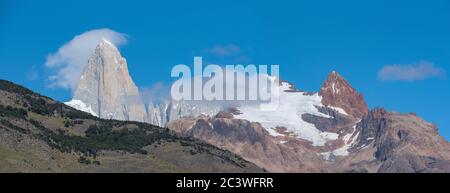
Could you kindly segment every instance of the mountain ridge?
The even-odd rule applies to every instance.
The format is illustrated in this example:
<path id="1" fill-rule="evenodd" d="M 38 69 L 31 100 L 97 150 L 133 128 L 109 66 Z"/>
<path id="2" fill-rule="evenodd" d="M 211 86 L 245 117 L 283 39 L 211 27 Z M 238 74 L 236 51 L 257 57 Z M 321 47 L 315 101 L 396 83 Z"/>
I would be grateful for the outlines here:
<path id="1" fill-rule="evenodd" d="M 241 107 L 228 111 L 223 111 L 215 116 L 200 116 L 196 118 L 186 118 L 173 121 L 168 124 L 169 128 L 184 135 L 201 139 L 222 148 L 232 151 L 263 168 L 273 172 L 380 172 L 385 173 L 396 172 L 450 172 L 450 143 L 440 136 L 436 126 L 411 113 L 405 114 L 388 112 L 382 108 L 368 109 L 363 97 L 341 76 L 336 72 L 332 72 L 325 82 L 321 90 L 325 97 L 331 90 L 333 95 L 325 103 L 319 93 L 308 93 L 297 90 L 292 90 L 293 86 L 286 82 L 281 82 L 280 86 L 284 94 L 280 94 L 281 109 L 296 110 L 287 114 L 284 110 L 261 114 L 257 108 L 247 107 Z M 293 121 L 303 121 L 312 125 L 307 126 L 319 133 L 330 133 L 335 136 L 327 139 L 322 143 L 316 144 L 309 139 L 296 134 L 291 125 L 284 123 Z M 316 109 L 315 111 L 305 110 L 307 104 Z M 304 103 L 297 103 L 299 99 L 310 102 Z M 354 101 L 348 105 L 345 101 Z M 316 100 L 307 97 L 318 97 Z M 292 119 L 284 120 L 291 115 Z M 299 133 L 306 133 L 306 129 Z M 260 117 L 273 117 L 268 119 Z"/>

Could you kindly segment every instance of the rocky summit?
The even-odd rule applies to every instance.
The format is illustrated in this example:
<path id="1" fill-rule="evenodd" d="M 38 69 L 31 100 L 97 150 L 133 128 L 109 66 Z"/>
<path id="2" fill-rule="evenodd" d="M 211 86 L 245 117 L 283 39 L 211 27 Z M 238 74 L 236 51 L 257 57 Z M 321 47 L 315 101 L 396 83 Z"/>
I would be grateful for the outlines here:
<path id="1" fill-rule="evenodd" d="M 146 119 L 146 113 L 144 104 L 141 100 L 139 94 L 138 89 L 129 75 L 128 68 L 126 60 L 122 57 L 118 49 L 106 39 L 102 39 L 96 47 L 87 64 L 80 78 L 72 100 L 66 104 L 85 111 L 102 118 L 109 119 L 126 120 L 139 121 L 144 122 Z"/>
<path id="2" fill-rule="evenodd" d="M 323 105 L 339 110 L 342 113 L 351 115 L 355 117 L 363 117 L 368 112 L 368 108 L 366 103 L 362 94 L 357 93 L 357 91 L 340 75 L 334 71 L 328 75 L 328 77 L 320 90 L 319 95 L 322 96 L 322 101 Z"/>

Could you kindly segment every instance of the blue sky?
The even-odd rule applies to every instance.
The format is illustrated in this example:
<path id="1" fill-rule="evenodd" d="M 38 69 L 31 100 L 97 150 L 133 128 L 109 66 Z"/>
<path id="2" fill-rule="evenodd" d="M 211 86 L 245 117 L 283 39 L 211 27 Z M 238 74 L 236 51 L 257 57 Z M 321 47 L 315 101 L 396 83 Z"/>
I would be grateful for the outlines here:
<path id="1" fill-rule="evenodd" d="M 358 91 L 363 93 L 370 107 L 382 106 L 392 111 L 403 112 L 414 112 L 429 121 L 438 125 L 443 136 L 450 140 L 449 100 L 450 94 L 448 73 L 450 69 L 450 2 L 445 0 L 413 1 L 320 1 L 172 1 L 148 2 L 127 0 L 123 2 L 107 1 L 42 1 L 0 0 L 0 78 L 10 80 L 61 101 L 68 101 L 71 94 L 70 89 L 48 87 L 48 77 L 54 72 L 45 65 L 47 56 L 78 35 L 94 29 L 107 28 L 127 35 L 127 42 L 119 47 L 128 62 L 131 75 L 138 86 L 145 89 L 159 83 L 167 84 L 171 81 L 170 71 L 174 65 L 182 63 L 191 64 L 194 56 L 203 56 L 204 60 L 225 64 L 279 64 L 282 78 L 294 83 L 303 90 L 317 91 L 328 74 L 333 70 L 339 71 Z"/>

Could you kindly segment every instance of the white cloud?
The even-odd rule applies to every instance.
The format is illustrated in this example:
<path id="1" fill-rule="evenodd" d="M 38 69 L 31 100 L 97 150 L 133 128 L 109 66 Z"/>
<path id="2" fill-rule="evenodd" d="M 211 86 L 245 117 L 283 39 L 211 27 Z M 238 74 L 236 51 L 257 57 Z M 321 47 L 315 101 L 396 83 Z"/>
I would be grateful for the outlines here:
<path id="1" fill-rule="evenodd" d="M 104 28 L 100 29 L 91 30 L 75 36 L 74 38 L 60 47 L 57 52 L 48 55 L 45 65 L 52 73 L 47 80 L 47 87 L 54 88 L 75 89 L 80 76 L 89 58 L 98 42 L 103 38 L 108 40 L 117 46 L 123 45 L 127 43 L 127 35 L 122 33 L 111 30 L 111 29 Z"/>
<path id="2" fill-rule="evenodd" d="M 380 80 L 387 81 L 409 81 L 422 80 L 435 77 L 442 78 L 446 78 L 446 73 L 444 69 L 437 67 L 432 63 L 424 61 L 414 64 L 400 64 L 386 65 L 378 72 L 378 76 Z"/>

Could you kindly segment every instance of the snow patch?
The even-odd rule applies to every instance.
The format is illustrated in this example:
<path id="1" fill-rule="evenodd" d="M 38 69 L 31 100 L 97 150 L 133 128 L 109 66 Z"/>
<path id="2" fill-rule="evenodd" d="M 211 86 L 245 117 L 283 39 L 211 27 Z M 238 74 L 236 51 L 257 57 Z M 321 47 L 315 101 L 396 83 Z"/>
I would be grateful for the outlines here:
<path id="1" fill-rule="evenodd" d="M 329 106 L 327 106 L 327 107 L 336 111 L 341 114 L 348 116 L 350 115 L 343 109 L 339 107 Z"/>
<path id="2" fill-rule="evenodd" d="M 349 151 L 348 150 L 355 144 L 360 132 L 358 130 L 357 132 L 356 126 L 357 125 L 356 123 L 353 127 L 353 129 L 352 133 L 350 133 L 344 136 L 342 139 L 344 142 L 344 146 L 341 147 L 332 151 L 326 152 L 321 153 L 321 154 L 325 160 L 330 160 L 331 156 L 345 156 L 349 155 Z M 355 134 L 356 131 L 357 133 Z"/>
<path id="3" fill-rule="evenodd" d="M 79 100 L 72 100 L 68 102 L 63 103 L 74 108 L 81 111 L 89 113 L 97 117 L 98 117 L 98 116 L 92 109 L 90 105 L 87 105 L 83 102 Z"/>
<path id="4" fill-rule="evenodd" d="M 115 47 L 115 45 L 108 40 L 106 38 L 102 37 L 101 41 L 111 46 Z"/>

